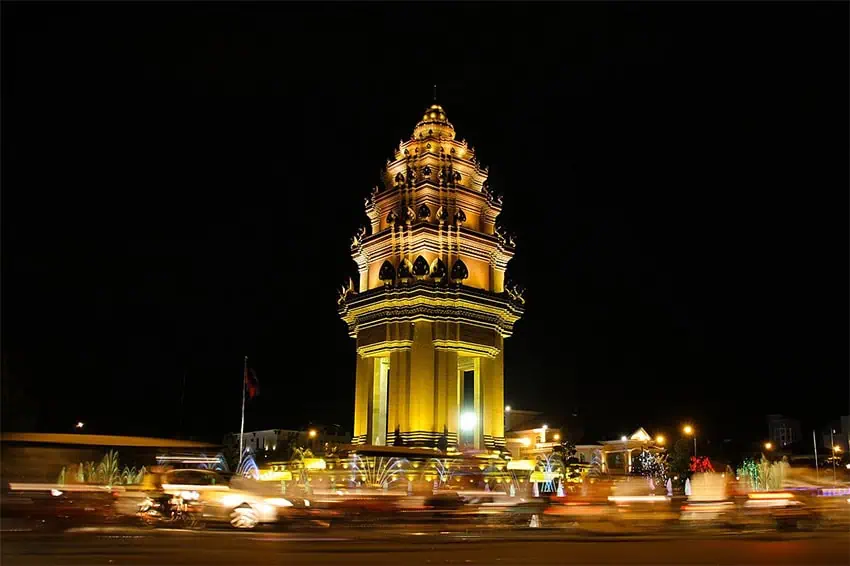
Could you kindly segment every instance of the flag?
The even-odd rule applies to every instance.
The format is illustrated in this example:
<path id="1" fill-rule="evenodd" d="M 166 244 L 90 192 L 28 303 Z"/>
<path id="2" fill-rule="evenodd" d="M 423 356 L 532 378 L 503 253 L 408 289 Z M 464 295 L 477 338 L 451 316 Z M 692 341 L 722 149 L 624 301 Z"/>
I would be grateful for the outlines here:
<path id="1" fill-rule="evenodd" d="M 244 384 L 246 388 L 248 395 L 249 399 L 253 399 L 257 395 L 259 391 L 259 385 L 258 380 L 255 373 L 252 369 L 246 368 L 244 375 Z"/>

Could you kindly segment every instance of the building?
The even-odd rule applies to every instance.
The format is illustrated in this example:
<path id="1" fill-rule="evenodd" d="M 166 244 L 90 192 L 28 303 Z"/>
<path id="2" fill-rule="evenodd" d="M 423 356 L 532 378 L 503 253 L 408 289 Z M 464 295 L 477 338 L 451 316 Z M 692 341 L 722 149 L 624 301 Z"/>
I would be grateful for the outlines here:
<path id="1" fill-rule="evenodd" d="M 787 417 L 777 414 L 768 415 L 768 428 L 769 430 L 768 437 L 773 444 L 778 447 L 783 447 L 798 441 L 802 438 L 801 425 L 799 420 Z"/>
<path id="2" fill-rule="evenodd" d="M 490 191 L 487 168 L 480 165 L 472 147 L 457 138 L 442 106 L 433 104 L 416 125 L 410 138 L 399 144 L 382 175 L 382 186 L 374 188 L 364 207 L 370 223 L 354 236 L 350 250 L 359 270 L 359 281 L 343 286 L 338 302 L 339 312 L 357 346 L 353 444 L 382 445 L 400 443 L 411 446 L 435 446 L 444 438 L 448 445 L 482 449 L 504 448 L 503 345 L 523 311 L 522 289 L 506 283 L 506 268 L 514 253 L 514 239 L 496 224 L 503 202 Z"/>
<path id="3" fill-rule="evenodd" d="M 632 469 L 632 459 L 643 450 L 654 452 L 662 450 L 662 445 L 648 434 L 644 428 L 640 427 L 632 435 L 613 440 L 607 440 L 596 443 L 575 445 L 577 459 L 579 464 L 596 465 L 599 473 L 616 475 L 629 474 Z M 512 459 L 516 461 L 533 461 L 550 455 L 561 443 L 565 431 L 557 425 L 552 426 L 538 418 L 534 420 L 525 420 L 522 426 L 510 429 L 507 433 L 507 446 L 510 451 Z"/>
<path id="4" fill-rule="evenodd" d="M 326 427 L 317 425 L 300 430 L 273 429 L 244 432 L 244 448 L 257 458 L 289 459 L 292 449 L 299 448 L 309 448 L 315 455 L 324 454 L 332 448 L 350 443 L 352 436 L 336 427 Z M 231 433 L 224 436 L 223 443 L 226 453 L 232 455 L 239 454 L 239 433 Z"/>
<path id="5" fill-rule="evenodd" d="M 662 450 L 662 446 L 651 437 L 644 428 L 640 427 L 630 436 L 624 436 L 616 440 L 600 441 L 601 465 L 601 472 L 611 474 L 629 474 L 632 470 L 632 460 L 643 450 L 654 452 Z"/>

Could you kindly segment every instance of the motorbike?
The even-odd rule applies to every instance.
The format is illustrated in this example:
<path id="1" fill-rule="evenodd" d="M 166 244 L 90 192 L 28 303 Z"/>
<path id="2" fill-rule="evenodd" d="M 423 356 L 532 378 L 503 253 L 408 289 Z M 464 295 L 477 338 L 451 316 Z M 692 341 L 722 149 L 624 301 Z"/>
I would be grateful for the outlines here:
<path id="1" fill-rule="evenodd" d="M 205 524 L 203 517 L 203 507 L 196 493 L 187 493 L 176 495 L 162 493 L 158 495 L 150 495 L 141 503 L 137 514 L 144 525 L 154 527 L 166 527 L 199 529 L 204 528 Z"/>

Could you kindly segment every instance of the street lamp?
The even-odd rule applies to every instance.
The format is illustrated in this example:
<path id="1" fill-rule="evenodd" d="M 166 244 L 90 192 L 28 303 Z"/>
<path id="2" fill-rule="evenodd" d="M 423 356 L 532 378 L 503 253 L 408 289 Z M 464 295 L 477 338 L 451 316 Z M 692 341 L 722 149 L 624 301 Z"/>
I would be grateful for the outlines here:
<path id="1" fill-rule="evenodd" d="M 764 444 L 764 448 L 767 450 L 772 450 L 773 446 L 771 442 L 767 442 Z"/>
<path id="2" fill-rule="evenodd" d="M 694 457 L 696 458 L 697 454 L 696 441 L 696 437 L 694 428 L 688 424 L 683 427 L 684 434 L 689 436 L 693 435 L 694 445 Z"/>
<path id="3" fill-rule="evenodd" d="M 510 405 L 506 405 L 504 411 L 508 413 L 511 411 L 511 407 Z"/>
<path id="4" fill-rule="evenodd" d="M 830 443 L 831 441 L 833 456 L 832 454 L 833 477 L 833 484 L 836 480 L 836 474 L 835 463 L 836 459 L 835 456 L 836 452 L 840 452 L 840 449 L 834 443 L 834 436 L 835 430 L 830 428 Z"/>
<path id="5" fill-rule="evenodd" d="M 316 438 L 317 434 L 317 431 L 314 429 L 312 429 L 308 431 L 308 435 L 310 439 Z"/>
<path id="6" fill-rule="evenodd" d="M 78 429 L 83 429 L 85 425 L 82 421 L 78 421 L 75 425 L 75 428 Z"/>
<path id="7" fill-rule="evenodd" d="M 656 438 L 656 443 L 663 446 L 665 442 L 665 437 L 662 435 L 657 435 Z"/>

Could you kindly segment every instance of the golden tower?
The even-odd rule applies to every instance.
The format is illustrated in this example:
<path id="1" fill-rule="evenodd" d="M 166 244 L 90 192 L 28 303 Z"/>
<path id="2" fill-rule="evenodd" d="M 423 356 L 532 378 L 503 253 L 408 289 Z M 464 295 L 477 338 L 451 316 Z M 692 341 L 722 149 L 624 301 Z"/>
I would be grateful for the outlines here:
<path id="1" fill-rule="evenodd" d="M 401 142 L 383 172 L 383 188 L 374 188 L 364 208 L 371 223 L 369 231 L 364 226 L 352 240 L 351 251 L 359 272 L 359 287 L 352 281 L 340 291 L 339 312 L 357 346 L 354 444 L 439 446 L 444 435 L 449 446 L 496 449 L 504 447 L 504 399 L 503 342 L 523 312 L 522 290 L 505 283 L 506 266 L 514 254 L 514 241 L 496 223 L 503 201 L 489 190 L 487 167 L 482 168 L 466 141 L 456 141 L 454 128 L 439 104 L 429 107 L 408 141 Z"/>

